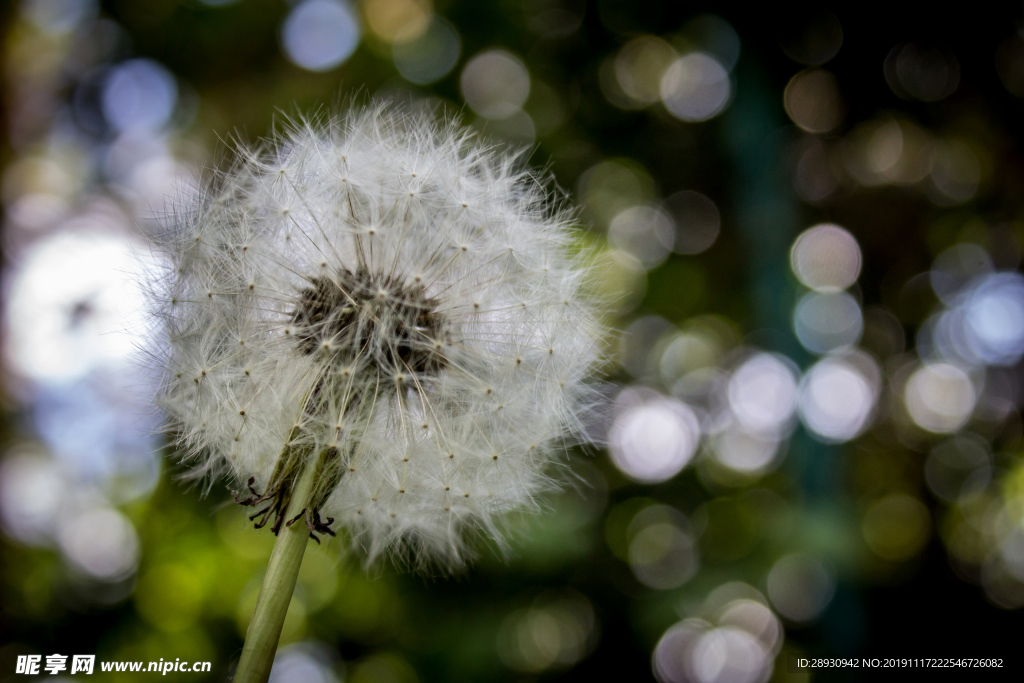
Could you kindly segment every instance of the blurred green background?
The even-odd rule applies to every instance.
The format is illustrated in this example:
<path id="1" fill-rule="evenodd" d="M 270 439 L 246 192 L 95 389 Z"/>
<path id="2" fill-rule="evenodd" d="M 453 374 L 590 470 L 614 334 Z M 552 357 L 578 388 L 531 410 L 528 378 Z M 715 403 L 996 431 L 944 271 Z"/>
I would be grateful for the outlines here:
<path id="1" fill-rule="evenodd" d="M 456 576 L 411 574 L 388 564 L 365 569 L 338 544 L 308 551 L 285 628 L 273 680 L 315 682 L 614 680 L 711 683 L 810 680 L 786 669 L 786 656 L 1002 657 L 1011 668 L 1024 600 L 1024 467 L 1021 462 L 1024 332 L 1022 116 L 1024 112 L 1024 5 L 960 6 L 955 12 L 867 3 L 756 9 L 669 2 L 554 0 L 18 0 L 2 8 L 3 417 L 0 468 L 0 680 L 14 680 L 17 655 L 96 654 L 98 660 L 207 660 L 211 673 L 168 674 L 167 680 L 224 680 L 237 660 L 273 538 L 254 530 L 221 484 L 205 492 L 180 483 L 148 404 L 153 378 L 132 359 L 147 344 L 139 282 L 167 197 L 189 193 L 199 173 L 227 157 L 225 140 L 257 141 L 284 115 L 332 110 L 376 98 L 457 114 L 495 144 L 519 146 L 581 207 L 579 218 L 599 256 L 615 336 L 594 444 L 572 455 L 578 485 L 546 500 L 546 514 L 511 519 L 511 552 L 481 546 L 476 564 Z M 853 672 L 818 672 L 816 680 L 855 680 Z"/>

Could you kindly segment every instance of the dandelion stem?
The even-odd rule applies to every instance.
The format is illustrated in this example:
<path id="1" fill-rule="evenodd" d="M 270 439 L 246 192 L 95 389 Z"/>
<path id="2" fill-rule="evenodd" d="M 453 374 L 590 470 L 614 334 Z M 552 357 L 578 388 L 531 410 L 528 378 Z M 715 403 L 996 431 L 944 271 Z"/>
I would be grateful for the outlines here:
<path id="1" fill-rule="evenodd" d="M 268 568 L 261 587 L 254 613 L 247 632 L 241 658 L 234 677 L 234 683 L 265 683 L 269 678 L 283 624 L 294 589 L 306 546 L 310 538 L 310 530 L 302 518 L 290 525 L 282 524 L 270 557 Z M 284 516 L 284 520 L 293 520 L 302 516 L 313 490 L 318 469 L 316 463 L 308 462 L 297 477 Z"/>

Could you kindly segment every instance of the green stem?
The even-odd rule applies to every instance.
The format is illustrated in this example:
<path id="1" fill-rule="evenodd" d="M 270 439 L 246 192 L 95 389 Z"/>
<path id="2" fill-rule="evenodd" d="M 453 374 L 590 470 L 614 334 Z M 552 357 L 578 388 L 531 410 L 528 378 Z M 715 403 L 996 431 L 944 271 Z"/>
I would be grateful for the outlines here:
<path id="1" fill-rule="evenodd" d="M 266 683 L 270 674 L 283 624 L 294 589 L 305 549 L 311 534 L 304 519 L 300 517 L 290 526 L 282 524 L 276 539 L 251 622 L 248 628 L 240 661 L 234 677 L 234 683 Z M 318 468 L 315 463 L 308 462 L 302 470 L 291 492 L 284 519 L 288 521 L 300 516 L 311 497 Z"/>

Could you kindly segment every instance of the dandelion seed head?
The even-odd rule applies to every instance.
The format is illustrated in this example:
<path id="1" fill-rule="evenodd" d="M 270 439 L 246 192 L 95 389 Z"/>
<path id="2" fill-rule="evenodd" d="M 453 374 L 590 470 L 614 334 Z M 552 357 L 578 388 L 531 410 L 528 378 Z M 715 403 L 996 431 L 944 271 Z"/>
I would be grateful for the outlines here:
<path id="1" fill-rule="evenodd" d="M 369 559 L 388 554 L 457 565 L 466 557 L 466 538 L 476 532 L 502 542 L 501 521 L 508 511 L 536 507 L 537 496 L 556 485 L 555 471 L 567 444 L 579 436 L 593 395 L 588 379 L 599 359 L 602 328 L 589 292 L 587 257 L 577 249 L 571 213 L 554 200 L 549 181 L 525 169 L 517 155 L 489 148 L 456 123 L 373 105 L 327 121 L 294 123 L 261 152 L 242 149 L 235 167 L 215 176 L 191 205 L 179 206 L 171 216 L 164 245 L 170 265 L 153 288 L 154 312 L 167 343 L 159 359 L 165 376 L 159 400 L 197 477 L 226 475 L 268 500 L 304 467 L 318 467 L 318 479 L 307 507 L 340 523 Z"/>

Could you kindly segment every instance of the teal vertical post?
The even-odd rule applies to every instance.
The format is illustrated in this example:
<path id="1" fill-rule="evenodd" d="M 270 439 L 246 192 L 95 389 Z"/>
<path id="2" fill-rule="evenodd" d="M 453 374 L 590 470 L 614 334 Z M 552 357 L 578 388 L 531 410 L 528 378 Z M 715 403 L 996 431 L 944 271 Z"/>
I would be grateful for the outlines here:
<path id="1" fill-rule="evenodd" d="M 791 174 L 785 169 L 786 122 L 780 89 L 773 88 L 749 56 L 738 64 L 736 97 L 723 122 L 725 141 L 733 159 L 736 182 L 734 190 L 735 222 L 746 243 L 746 261 L 735 265 L 749 272 L 751 320 L 758 333 L 752 343 L 785 354 L 805 369 L 813 359 L 801 346 L 793 333 L 792 316 L 797 293 L 795 279 L 790 275 L 789 248 L 802 228 L 801 208 L 793 194 Z M 832 539 L 856 536 L 858 520 L 842 494 L 843 460 L 838 446 L 827 445 L 812 438 L 800 427 L 791 438 L 785 466 L 793 473 L 805 495 L 806 516 L 815 519 L 811 526 L 830 529 Z M 842 583 L 821 621 L 826 640 L 836 652 L 847 654 L 854 652 L 863 634 L 863 607 L 857 594 Z M 804 539 L 807 546 L 817 546 L 820 540 Z M 827 555 L 828 549 L 818 546 L 817 550 Z"/>
<path id="2" fill-rule="evenodd" d="M 745 261 L 736 265 L 749 273 L 748 290 L 755 345 L 787 355 L 805 370 L 811 358 L 798 342 L 793 331 L 792 316 L 797 295 L 795 278 L 790 273 L 789 248 L 802 228 L 801 208 L 794 194 L 791 175 L 785 167 L 786 121 L 780 89 L 772 87 L 754 59 L 748 56 L 737 64 L 735 100 L 724 117 L 723 133 L 734 164 L 734 192 L 735 222 L 746 244 Z M 810 498 L 834 496 L 839 486 L 836 449 L 811 439 L 802 429 L 798 429 L 791 440 L 788 464 Z"/>

